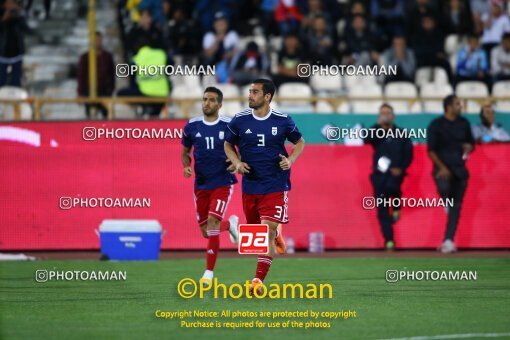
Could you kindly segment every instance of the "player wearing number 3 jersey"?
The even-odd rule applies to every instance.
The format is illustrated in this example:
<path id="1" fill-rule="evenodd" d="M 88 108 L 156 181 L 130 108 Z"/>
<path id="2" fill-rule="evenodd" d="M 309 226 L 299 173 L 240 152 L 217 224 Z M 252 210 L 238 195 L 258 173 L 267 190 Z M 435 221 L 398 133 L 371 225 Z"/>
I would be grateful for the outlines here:
<path id="1" fill-rule="evenodd" d="M 280 253 L 284 253 L 285 247 L 281 231 L 281 224 L 288 224 L 287 205 L 288 201 L 287 192 L 291 190 L 290 175 L 290 168 L 302 152 L 304 147 L 304 140 L 296 125 L 290 116 L 276 111 L 269 106 L 275 92 L 275 86 L 269 79 L 258 79 L 251 85 L 249 95 L 249 104 L 250 108 L 237 114 L 228 125 L 228 129 L 225 138 L 225 151 L 235 170 L 242 175 L 243 208 L 248 224 L 269 224 L 269 253 L 258 257 L 257 268 L 255 277 L 252 281 L 250 292 L 255 289 L 259 291 L 260 287 L 268 272 L 276 249 Z M 286 152 L 285 143 L 286 139 L 295 145 L 290 155 Z M 240 159 L 236 153 L 235 145 L 239 148 Z"/>
<path id="2" fill-rule="evenodd" d="M 233 191 L 233 187 L 237 180 L 233 173 L 234 169 L 224 152 L 224 139 L 230 119 L 219 115 L 223 97 L 222 93 L 218 88 L 210 87 L 204 91 L 202 107 L 203 116 L 192 118 L 184 128 L 182 141 L 183 149 L 181 158 L 184 169 L 184 176 L 189 179 L 195 171 L 195 177 L 194 194 L 198 223 L 204 237 L 208 238 L 206 257 L 206 269 L 202 277 L 212 281 L 214 269 L 219 249 L 219 234 L 223 231 L 229 231 L 232 242 L 237 244 L 238 234 L 237 227 L 239 218 L 233 214 L 227 221 L 222 221 Z M 194 170 L 191 166 L 191 151 L 193 147 Z"/>

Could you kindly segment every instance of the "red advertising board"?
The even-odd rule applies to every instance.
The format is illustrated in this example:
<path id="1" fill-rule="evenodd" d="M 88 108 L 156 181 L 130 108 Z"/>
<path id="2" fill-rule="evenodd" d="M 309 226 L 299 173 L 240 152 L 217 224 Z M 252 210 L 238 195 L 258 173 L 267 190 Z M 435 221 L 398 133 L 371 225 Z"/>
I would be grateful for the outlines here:
<path id="1" fill-rule="evenodd" d="M 6 124 L 0 125 L 0 219 L 1 223 L 0 250 L 71 249 L 99 249 L 99 241 L 95 231 L 104 219 L 157 219 L 166 231 L 162 245 L 163 249 L 203 249 L 206 244 L 198 228 L 193 200 L 193 180 L 183 178 L 180 156 L 181 149 L 179 131 L 184 125 L 184 121 L 136 121 L 130 122 L 58 122 Z M 307 145 L 303 154 L 292 168 L 293 189 L 289 195 L 289 224 L 284 227 L 284 236 L 293 236 L 297 248 L 307 248 L 309 232 L 324 232 L 326 248 L 380 248 L 383 242 L 374 210 L 365 210 L 362 206 L 363 197 L 373 195 L 369 180 L 372 150 L 369 146 L 351 147 L 340 145 Z M 468 163 L 471 174 L 456 238 L 457 245 L 462 248 L 510 248 L 510 210 L 507 202 L 510 185 L 510 145 L 488 145 L 476 148 Z M 401 219 L 395 227 L 395 242 L 403 248 L 435 248 L 441 243 L 447 216 L 442 208 L 415 208 L 403 208 Z M 403 186 L 404 197 L 425 198 L 438 198 L 431 174 L 431 164 L 427 157 L 425 145 L 415 145 L 415 157 Z M 62 198 L 69 198 L 144 198 L 150 200 L 150 206 L 144 205 L 132 207 L 73 207 L 69 209 L 60 207 Z M 99 129 L 123 128 L 124 138 L 107 138 L 103 136 L 95 140 L 84 140 L 84 127 Z M 128 138 L 128 129 L 170 130 L 165 138 Z M 240 215 L 240 222 L 245 223 L 241 201 L 241 186 L 237 184 L 226 215 L 235 214 Z M 235 249 L 226 235 L 222 235 L 222 246 Z M 85 139 L 94 136 L 85 130 Z"/>

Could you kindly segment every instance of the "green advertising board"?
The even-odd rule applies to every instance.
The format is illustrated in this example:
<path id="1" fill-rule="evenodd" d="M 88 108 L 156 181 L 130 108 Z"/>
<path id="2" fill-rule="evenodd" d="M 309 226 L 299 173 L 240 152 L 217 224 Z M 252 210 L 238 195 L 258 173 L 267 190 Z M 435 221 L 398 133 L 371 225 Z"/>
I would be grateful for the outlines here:
<path id="1" fill-rule="evenodd" d="M 377 120 L 377 115 L 369 114 L 297 114 L 295 113 L 291 115 L 302 133 L 307 143 L 316 144 L 339 143 L 344 144 L 344 139 L 332 140 L 328 140 L 326 136 L 326 131 L 328 127 L 337 127 L 341 129 L 349 128 L 362 127 L 368 128 L 375 124 Z M 410 114 L 408 115 L 397 115 L 395 119 L 395 124 L 402 128 L 409 130 L 420 130 L 425 131 L 431 121 L 440 115 L 434 114 Z M 496 122 L 500 123 L 506 130 L 510 132 L 510 114 L 506 113 L 496 113 Z M 480 117 L 478 114 L 464 114 L 463 116 L 467 118 L 471 124 L 480 124 Z M 420 137 L 418 132 L 416 132 L 417 137 L 412 140 L 419 143 L 425 142 L 425 139 Z"/>

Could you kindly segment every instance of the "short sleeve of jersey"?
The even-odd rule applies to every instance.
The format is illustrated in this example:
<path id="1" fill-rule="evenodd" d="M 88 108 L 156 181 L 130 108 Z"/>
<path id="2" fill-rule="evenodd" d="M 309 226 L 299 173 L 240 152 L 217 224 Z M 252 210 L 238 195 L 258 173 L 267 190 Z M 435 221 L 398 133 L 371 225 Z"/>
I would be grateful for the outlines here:
<path id="1" fill-rule="evenodd" d="M 287 122 L 286 137 L 288 140 L 294 144 L 298 142 L 302 137 L 302 135 L 299 130 L 297 126 L 293 120 L 289 115 L 287 118 Z"/>
<path id="2" fill-rule="evenodd" d="M 225 140 L 231 144 L 236 145 L 239 143 L 239 128 L 237 124 L 238 120 L 235 116 L 228 125 L 227 128 L 226 133 Z"/>
<path id="3" fill-rule="evenodd" d="M 183 130 L 183 134 L 181 143 L 182 143 L 183 146 L 188 147 L 192 147 L 192 139 L 191 128 L 189 123 L 187 123 Z"/>

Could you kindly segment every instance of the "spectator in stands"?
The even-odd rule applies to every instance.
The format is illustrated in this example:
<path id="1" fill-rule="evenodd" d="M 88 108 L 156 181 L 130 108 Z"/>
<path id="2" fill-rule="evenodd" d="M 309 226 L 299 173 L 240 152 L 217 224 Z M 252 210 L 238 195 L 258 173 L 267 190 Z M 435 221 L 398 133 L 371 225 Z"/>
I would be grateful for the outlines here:
<path id="1" fill-rule="evenodd" d="M 254 32 L 254 28 L 261 23 L 256 22 L 257 14 L 259 10 L 260 4 L 260 0 L 239 0 L 235 2 L 235 11 L 236 15 L 232 19 L 231 24 L 241 36 L 251 36 Z M 257 31 L 263 32 L 263 28 L 257 27 Z"/>
<path id="2" fill-rule="evenodd" d="M 102 39 L 102 34 L 96 31 L 95 40 L 97 81 L 96 82 L 97 97 L 107 97 L 112 96 L 115 86 L 115 67 L 112 54 L 103 48 Z M 77 73 L 78 85 L 77 91 L 79 96 L 86 97 L 90 95 L 89 82 L 89 52 L 86 52 L 80 56 Z M 91 107 L 97 110 L 102 114 L 103 118 L 107 118 L 107 109 L 101 104 L 85 104 L 87 118 L 90 117 Z"/>
<path id="3" fill-rule="evenodd" d="M 372 0 L 370 14 L 377 24 L 377 32 L 379 37 L 384 41 L 383 48 L 388 47 L 392 38 L 395 36 L 399 36 L 405 34 L 404 19 L 404 0 Z"/>
<path id="4" fill-rule="evenodd" d="M 166 25 L 166 20 L 163 9 L 163 4 L 161 0 L 142 0 L 138 7 L 140 11 L 148 10 L 156 26 L 157 26 L 162 30 Z"/>
<path id="5" fill-rule="evenodd" d="M 482 34 L 481 42 L 482 46 L 486 52 L 487 56 L 490 56 L 492 48 L 500 44 L 502 37 L 505 32 L 510 32 L 510 20 L 507 14 L 503 12 L 503 5 L 497 1 L 493 1 L 492 4 L 490 14 L 486 14 L 481 17 L 484 27 L 483 36 Z"/>
<path id="6" fill-rule="evenodd" d="M 489 84 L 488 73 L 489 69 L 487 57 L 485 51 L 480 46 L 479 41 L 479 37 L 473 34 L 469 36 L 467 45 L 460 49 L 457 55 L 457 82 L 462 81 L 473 80 L 482 81 Z"/>
<path id="7" fill-rule="evenodd" d="M 118 96 L 149 97 L 167 97 L 170 92 L 170 84 L 168 78 L 165 74 L 152 74 L 139 72 L 135 77 L 135 81 L 130 87 L 121 89 L 117 93 Z M 167 55 L 165 51 L 156 47 L 148 45 L 143 42 L 136 42 L 135 47 L 136 53 L 133 58 L 134 64 L 140 67 L 151 65 L 164 68 L 168 63 Z M 142 115 L 146 117 L 158 117 L 164 104 L 143 104 L 142 107 L 143 108 Z"/>
<path id="8" fill-rule="evenodd" d="M 189 20 L 186 15 L 185 10 L 182 6 L 175 6 L 172 11 L 171 18 L 168 24 L 168 37 L 171 48 L 171 55 L 181 55 L 189 57 L 199 54 L 200 48 L 199 33 L 192 21 Z"/>
<path id="9" fill-rule="evenodd" d="M 213 28 L 217 13 L 222 13 L 224 17 L 228 20 L 234 18 L 237 12 L 235 11 L 238 0 L 197 0 L 193 10 L 193 17 L 200 25 L 201 31 L 204 33 L 211 31 Z"/>
<path id="10" fill-rule="evenodd" d="M 273 82 L 278 86 L 286 82 L 307 82 L 309 79 L 299 76 L 297 66 L 302 63 L 307 62 L 300 46 L 298 35 L 290 33 L 284 37 L 282 50 L 278 53 L 278 64 L 277 73 L 273 75 Z"/>
<path id="11" fill-rule="evenodd" d="M 443 6 L 443 14 L 446 20 L 447 32 L 450 34 L 456 34 L 461 36 L 465 36 L 474 32 L 473 13 L 472 15 L 470 4 L 468 0 L 450 0 L 445 2 L 445 6 Z"/>
<path id="12" fill-rule="evenodd" d="M 433 16 L 424 15 L 422 19 L 421 26 L 417 31 L 410 42 L 416 58 L 417 67 L 439 67 L 444 68 L 450 79 L 452 78 L 450 63 L 444 50 L 444 45 L 445 37 L 442 31 L 437 27 L 436 22 Z"/>
<path id="13" fill-rule="evenodd" d="M 490 12 L 490 1 L 484 0 L 469 0 L 470 6 L 474 15 L 476 15 L 480 16 Z"/>
<path id="14" fill-rule="evenodd" d="M 264 30 L 265 37 L 269 37 L 271 35 L 277 35 L 279 32 L 276 26 L 275 17 L 275 10 L 278 4 L 278 0 L 261 0 L 260 9 L 261 12 L 260 17 L 260 21 Z"/>
<path id="15" fill-rule="evenodd" d="M 129 16 L 131 20 L 133 23 L 137 23 L 139 20 L 140 16 L 140 12 L 138 8 L 139 3 L 140 5 L 141 0 L 125 0 L 126 4 L 125 5 L 126 8 L 129 12 Z"/>
<path id="16" fill-rule="evenodd" d="M 480 114 L 480 118 L 481 124 L 474 125 L 472 130 L 475 141 L 480 144 L 491 143 L 495 143 L 510 142 L 510 136 L 503 126 L 495 121 L 495 114 L 491 103 L 487 103 L 482 106 Z"/>
<path id="17" fill-rule="evenodd" d="M 422 19 L 426 16 L 430 16 L 434 18 L 436 23 L 440 23 L 440 16 L 438 12 L 430 2 L 430 0 L 416 0 L 416 4 L 408 10 L 406 14 L 406 22 L 407 20 L 406 29 L 406 35 L 408 39 L 412 40 L 413 38 L 421 28 L 422 24 Z M 443 30 L 443 27 L 439 27 L 440 30 Z"/>
<path id="18" fill-rule="evenodd" d="M 231 73 L 233 82 L 238 85 L 245 85 L 250 83 L 256 79 L 264 77 L 267 77 L 269 69 L 269 62 L 267 56 L 259 50 L 258 45 L 252 41 L 248 43 L 246 50 L 236 55 L 232 60 Z"/>
<path id="19" fill-rule="evenodd" d="M 45 20 L 51 19 L 50 18 L 51 4 L 51 0 L 44 0 L 43 3 L 45 15 Z M 33 4 L 33 0 L 28 0 L 27 2 L 26 0 L 25 11 L 27 18 L 29 15 L 29 13 Z"/>
<path id="20" fill-rule="evenodd" d="M 161 28 L 156 25 L 153 21 L 151 13 L 148 9 L 140 11 L 139 20 L 128 33 L 127 44 L 130 57 L 136 53 L 136 44 L 142 42 L 148 45 L 154 46 L 160 48 L 164 48 L 164 44 L 163 35 Z"/>
<path id="21" fill-rule="evenodd" d="M 309 53 L 310 58 L 314 64 L 331 65 L 334 59 L 334 43 L 331 30 L 327 23 L 326 19 L 322 16 L 318 15 L 313 20 L 307 38 L 307 47 L 310 52 Z"/>
<path id="22" fill-rule="evenodd" d="M 510 80 L 510 32 L 506 32 L 503 37 L 501 44 L 495 48 L 491 52 L 491 74 L 492 72 L 494 82 L 501 80 Z"/>
<path id="23" fill-rule="evenodd" d="M 411 163 L 413 158 L 413 146 L 410 138 L 386 138 L 368 137 L 363 141 L 367 144 L 370 144 L 374 148 L 372 172 L 370 178 L 373 186 L 375 198 L 400 198 L 402 195 L 401 188 L 407 169 Z M 390 213 L 390 207 L 381 205 L 377 207 L 377 216 L 385 241 L 385 246 L 387 250 L 393 250 L 395 247 L 393 235 L 393 224 L 400 218 L 400 208 L 393 208 Z M 391 130 L 395 131 L 399 129 L 394 123 L 394 114 L 392 106 L 385 103 L 380 107 L 379 111 L 378 122 L 371 128 L 378 129 Z"/>
<path id="24" fill-rule="evenodd" d="M 0 87 L 7 85 L 21 87 L 22 69 L 22 60 L 25 52 L 24 33 L 28 28 L 22 14 L 22 9 L 15 0 L 6 0 L 0 8 Z"/>
<path id="25" fill-rule="evenodd" d="M 397 69 L 397 75 L 390 75 L 386 76 L 385 81 L 386 83 L 394 81 L 404 81 L 413 82 L 416 69 L 416 63 L 414 53 L 411 49 L 407 48 L 407 46 L 405 38 L 401 36 L 397 36 L 393 38 L 392 47 L 385 51 L 380 59 L 379 64 L 390 65 L 396 65 Z"/>
<path id="26" fill-rule="evenodd" d="M 301 22 L 301 30 L 306 33 L 307 33 L 313 29 L 314 19 L 319 16 L 323 17 L 326 21 L 326 25 L 328 26 L 328 30 L 333 23 L 330 14 L 324 11 L 323 4 L 321 0 L 303 0 L 306 4 L 306 6 L 300 6 L 300 12 L 303 13 L 303 18 Z"/>
<path id="27" fill-rule="evenodd" d="M 353 18 L 354 16 L 359 15 L 366 17 L 367 16 L 367 12 L 366 7 L 364 3 L 360 1 L 356 1 L 352 3 L 350 10 L 350 17 Z"/>
<path id="28" fill-rule="evenodd" d="M 374 41 L 375 39 L 373 33 L 367 25 L 367 22 L 364 16 L 358 14 L 353 17 L 350 25 L 346 25 L 344 35 L 346 46 L 345 52 L 346 56 L 345 63 L 349 64 L 364 65 L 373 65 L 376 59 L 373 54 L 376 49 Z"/>
<path id="29" fill-rule="evenodd" d="M 204 64 L 211 65 L 215 65 L 223 61 L 228 63 L 234 55 L 238 52 L 237 50 L 239 43 L 239 37 L 236 31 L 229 29 L 229 24 L 226 17 L 221 11 L 215 14 L 214 28 L 214 32 L 209 32 L 204 36 L 202 45 L 204 54 Z"/>
<path id="30" fill-rule="evenodd" d="M 453 207 L 447 207 L 447 225 L 442 244 L 440 249 L 444 253 L 451 253 L 456 251 L 454 239 L 460 215 L 461 208 L 464 195 L 468 183 L 469 173 L 465 164 L 470 154 L 474 149 L 474 140 L 469 122 L 466 118 L 461 117 L 462 107 L 460 100 L 454 95 L 449 95 L 443 100 L 444 115 L 433 120 L 427 128 L 428 134 L 427 142 L 428 146 L 428 154 L 433 163 L 433 177 L 437 187 L 438 192 L 443 200 L 449 199 L 453 199 Z"/>
<path id="31" fill-rule="evenodd" d="M 299 9 L 296 5 L 294 0 L 279 0 L 278 4 L 275 10 L 275 19 L 279 27 L 280 32 L 281 36 L 290 33 L 298 32 L 300 28 L 303 16 Z"/>

